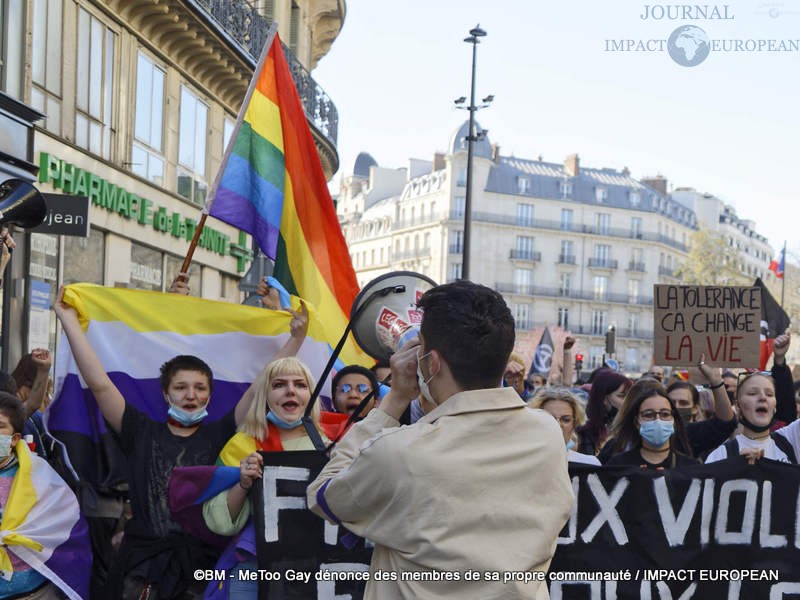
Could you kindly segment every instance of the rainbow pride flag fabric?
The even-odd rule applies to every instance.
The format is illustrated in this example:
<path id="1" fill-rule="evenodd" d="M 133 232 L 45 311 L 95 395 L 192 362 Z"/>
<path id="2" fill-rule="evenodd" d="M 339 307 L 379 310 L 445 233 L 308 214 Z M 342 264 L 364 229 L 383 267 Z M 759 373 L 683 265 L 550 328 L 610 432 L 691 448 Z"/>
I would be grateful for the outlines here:
<path id="1" fill-rule="evenodd" d="M 87 524 L 81 516 L 75 495 L 46 461 L 31 453 L 26 443 L 20 441 L 14 446 L 18 467 L 0 522 L 0 576 L 10 579 L 14 571 L 9 551 L 37 571 L 65 594 L 70 600 L 84 600 L 89 598 L 89 583 L 92 561 L 92 557 Z"/>
<path id="2" fill-rule="evenodd" d="M 333 346 L 345 330 L 352 303 L 359 290 L 346 243 L 342 234 L 313 139 L 277 33 L 272 43 L 262 54 L 223 163 L 216 191 L 210 201 L 209 214 L 252 235 L 264 253 L 275 262 L 274 275 L 289 291 L 318 307 L 328 342 Z M 370 365 L 375 362 L 359 349 L 351 336 L 341 353 L 344 364 Z"/>
<path id="3" fill-rule="evenodd" d="M 214 387 L 208 407 L 210 421 L 217 420 L 229 412 L 268 361 L 285 343 L 289 336 L 291 313 L 174 294 L 122 288 L 111 288 L 88 284 L 76 284 L 66 287 L 64 300 L 76 310 L 90 342 L 111 379 L 129 403 L 155 420 L 166 421 L 168 408 L 161 391 L 158 371 L 163 363 L 179 354 L 195 355 L 207 362 L 214 373 Z M 92 394 L 81 377 L 66 338 L 61 338 L 56 359 L 55 398 L 44 417 L 48 430 L 66 445 L 73 468 L 81 479 L 100 489 L 112 489 L 127 478 L 124 459 L 104 421 Z M 331 353 L 316 308 L 309 304 L 309 332 L 297 356 L 308 365 L 313 375 L 320 375 Z M 299 309 L 299 299 L 292 297 L 294 309 Z"/>

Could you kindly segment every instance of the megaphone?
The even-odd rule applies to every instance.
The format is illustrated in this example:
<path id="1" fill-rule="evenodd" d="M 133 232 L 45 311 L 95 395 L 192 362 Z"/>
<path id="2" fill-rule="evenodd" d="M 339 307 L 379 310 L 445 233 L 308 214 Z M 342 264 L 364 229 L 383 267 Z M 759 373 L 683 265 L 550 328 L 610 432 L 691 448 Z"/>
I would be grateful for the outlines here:
<path id="1" fill-rule="evenodd" d="M 47 207 L 45 199 L 35 187 L 28 182 L 20 179 L 9 179 L 0 184 L 0 224 L 4 225 L 13 224 L 26 229 L 35 227 L 41 224 L 46 217 Z"/>
<path id="2" fill-rule="evenodd" d="M 359 346 L 369 355 L 378 360 L 387 360 L 398 348 L 398 344 L 407 330 L 420 327 L 422 315 L 417 309 L 417 302 L 423 293 L 437 285 L 433 280 L 419 273 L 408 271 L 394 271 L 380 276 L 368 283 L 359 293 L 352 305 L 350 320 L 354 337 Z"/>

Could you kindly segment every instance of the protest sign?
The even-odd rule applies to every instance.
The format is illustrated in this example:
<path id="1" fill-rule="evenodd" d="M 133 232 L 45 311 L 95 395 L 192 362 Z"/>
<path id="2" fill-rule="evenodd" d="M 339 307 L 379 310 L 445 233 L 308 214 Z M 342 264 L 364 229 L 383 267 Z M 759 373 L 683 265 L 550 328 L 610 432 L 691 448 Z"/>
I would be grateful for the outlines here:
<path id="1" fill-rule="evenodd" d="M 761 294 L 757 287 L 654 285 L 654 365 L 688 366 L 696 364 L 704 353 L 706 364 L 722 367 L 758 368 L 760 352 L 759 342 L 761 311 Z"/>
<path id="2" fill-rule="evenodd" d="M 551 599 L 599 600 L 608 598 L 625 599 L 788 598 L 800 593 L 800 511 L 800 467 L 766 460 L 751 466 L 742 458 L 708 464 L 658 471 L 627 467 L 594 467 L 570 463 L 570 472 L 577 501 L 559 539 L 548 577 Z"/>
<path id="3" fill-rule="evenodd" d="M 264 452 L 263 478 L 256 483 L 253 513 L 255 524 L 258 561 L 258 569 L 250 575 L 259 582 L 259 600 L 313 599 L 326 600 L 362 599 L 367 579 L 372 550 L 364 541 L 338 526 L 328 523 L 307 509 L 306 488 L 316 477 L 328 459 L 323 453 L 312 451 Z"/>

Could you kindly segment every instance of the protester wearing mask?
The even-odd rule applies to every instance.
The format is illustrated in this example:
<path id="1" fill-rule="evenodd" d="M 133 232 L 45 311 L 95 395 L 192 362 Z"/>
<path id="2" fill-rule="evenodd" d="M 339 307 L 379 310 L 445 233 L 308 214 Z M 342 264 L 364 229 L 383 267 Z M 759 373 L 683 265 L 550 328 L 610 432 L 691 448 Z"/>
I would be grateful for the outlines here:
<path id="1" fill-rule="evenodd" d="M 631 380 L 620 373 L 607 369 L 599 369 L 593 373 L 586 412 L 588 420 L 586 424 L 578 428 L 579 443 L 578 452 L 585 454 L 596 455 L 606 442 L 611 424 L 623 402 L 627 391 L 632 384 Z"/>
<path id="2" fill-rule="evenodd" d="M 585 413 L 583 408 L 575 395 L 566 388 L 557 388 L 553 387 L 540 390 L 528 404 L 531 408 L 543 410 L 555 418 L 561 428 L 567 450 L 567 456 L 568 462 L 576 462 L 600 466 L 600 462 L 595 456 L 579 453 L 574 450 L 577 444 L 577 436 L 575 432 L 576 427 L 583 425 L 585 421 Z"/>
<path id="3" fill-rule="evenodd" d="M 676 381 L 667 388 L 667 394 L 675 405 L 682 420 L 687 424 L 697 422 L 700 410 L 699 405 L 699 394 L 697 388 L 688 382 L 684 381 Z"/>
<path id="4" fill-rule="evenodd" d="M 605 465 L 619 465 L 638 466 L 644 469 L 662 470 L 685 465 L 698 464 L 698 461 L 676 450 L 676 440 L 680 439 L 683 447 L 688 447 L 683 420 L 679 416 L 676 408 L 663 389 L 646 387 L 637 395 L 628 399 L 623 406 L 617 418 L 616 437 L 618 443 L 631 449 L 611 458 Z"/>
<path id="5" fill-rule="evenodd" d="M 201 597 L 205 585 L 194 577 L 194 569 L 212 567 L 217 552 L 184 533 L 170 515 L 167 503 L 167 483 L 173 467 L 212 464 L 227 441 L 234 435 L 237 425 L 243 421 L 252 401 L 255 388 L 251 385 L 234 409 L 214 422 L 207 422 L 207 409 L 212 396 L 213 375 L 209 366 L 198 357 L 185 355 L 175 357 L 161 366 L 160 379 L 163 401 L 168 405 L 166 422 L 157 421 L 128 404 L 103 367 L 79 321 L 75 309 L 64 301 L 65 290 L 62 286 L 53 308 L 61 322 L 80 372 L 110 428 L 118 434 L 120 445 L 129 465 L 130 477 L 129 485 L 133 517 L 126 525 L 124 537 L 110 574 L 105 597 L 127 599 L 150 598 L 188 598 Z M 292 311 L 291 336 L 278 355 L 290 356 L 298 351 L 306 335 L 308 324 L 308 311 L 302 304 L 300 312 Z"/>
<path id="6" fill-rule="evenodd" d="M 463 279 L 427 290 L 417 303 L 423 315 L 419 337 L 391 356 L 392 389 L 377 408 L 350 429 L 334 449 L 329 462 L 307 489 L 307 506 L 317 514 L 375 543 L 364 600 L 405 598 L 546 598 L 545 576 L 555 549 L 557 537 L 574 504 L 562 434 L 551 416 L 528 408 L 513 389 L 499 386 L 514 344 L 514 318 L 502 297 L 496 291 Z M 437 572 L 523 572 L 527 577 L 509 583 L 431 578 Z M 400 427 L 399 418 L 417 395 L 425 415 L 413 425 Z M 420 573 L 422 577 L 378 582 L 375 573 Z"/>

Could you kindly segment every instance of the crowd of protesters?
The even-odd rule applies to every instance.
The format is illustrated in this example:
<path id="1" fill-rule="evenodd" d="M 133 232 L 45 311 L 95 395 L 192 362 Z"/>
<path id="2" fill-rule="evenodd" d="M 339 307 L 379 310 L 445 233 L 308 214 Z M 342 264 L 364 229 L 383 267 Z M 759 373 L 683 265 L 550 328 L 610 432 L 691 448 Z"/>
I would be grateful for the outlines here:
<path id="1" fill-rule="evenodd" d="M 133 408 L 109 377 L 61 289 L 54 307 L 80 372 L 128 462 L 128 489 L 110 518 L 99 518 L 62 465 L 69 460 L 42 424 L 42 413 L 52 399 L 51 358 L 47 349 L 32 349 L 10 374 L 0 372 L 0 511 L 10 512 L 14 481 L 32 468 L 52 469 L 63 494 L 79 493 L 69 506 L 92 548 L 94 561 L 90 591 L 78 594 L 53 571 L 42 572 L 4 539 L 12 571 L 0 577 L 0 598 L 43 599 L 74 597 L 138 599 L 258 598 L 258 583 L 237 574 L 257 569 L 250 490 L 263 473 L 263 452 L 331 450 L 329 464 L 307 490 L 309 509 L 374 542 L 373 567 L 388 570 L 460 569 L 546 571 L 573 500 L 566 464 L 619 465 L 660 470 L 745 456 L 750 463 L 765 458 L 794 464 L 800 454 L 800 391 L 785 360 L 790 341 L 788 333 L 774 340 L 772 370 L 734 373 L 707 366 L 703 356 L 689 371 L 653 367 L 636 379 L 606 366 L 593 371 L 585 384 L 572 384 L 571 337 L 563 345 L 563 373 L 532 373 L 514 347 L 514 323 L 500 295 L 467 281 L 436 287 L 419 300 L 424 314 L 420 338 L 372 370 L 354 364 L 338 370 L 332 380 L 330 412 L 315 405 L 309 421 L 304 418 L 316 377 L 296 356 L 307 334 L 309 315 L 304 303 L 294 312 L 272 283 L 263 281 L 258 290 L 267 308 L 292 312 L 289 339 L 277 355 L 263 358 L 263 370 L 229 413 L 212 422 L 206 419 L 214 385 L 213 366 L 192 355 L 176 356 L 161 367 L 160 384 L 169 419 L 161 423 Z M 202 526 L 231 541 L 224 552 L 183 528 L 173 511 L 168 484 L 174 468 L 220 465 L 238 467 L 238 478 L 202 503 Z M 365 597 L 491 597 L 492 583 L 432 587 L 423 583 L 371 583 Z M 215 567 L 231 574 L 223 586 L 208 586 L 193 573 Z M 508 598 L 545 598 L 540 585 L 507 587 Z M 169 291 L 188 295 L 189 277 L 179 273 Z M 1 267 L 14 240 L 3 230 Z"/>

